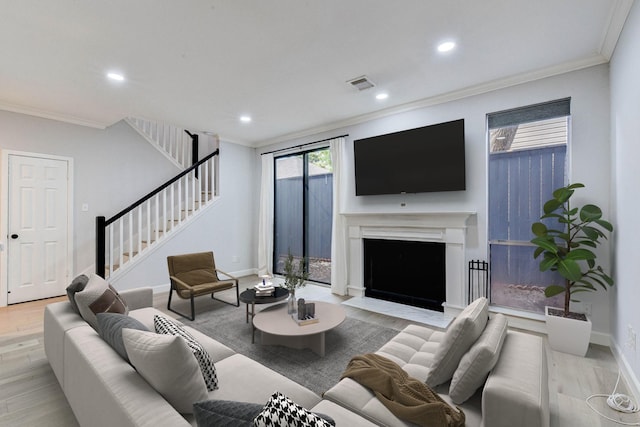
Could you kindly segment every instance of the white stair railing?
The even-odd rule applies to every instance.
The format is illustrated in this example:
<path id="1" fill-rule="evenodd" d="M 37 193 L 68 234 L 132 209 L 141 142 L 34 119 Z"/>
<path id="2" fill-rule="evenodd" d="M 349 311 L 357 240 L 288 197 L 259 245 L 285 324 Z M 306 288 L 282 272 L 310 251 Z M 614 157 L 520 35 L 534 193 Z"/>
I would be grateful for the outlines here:
<path id="1" fill-rule="evenodd" d="M 99 275 L 103 270 L 105 278 L 112 276 L 115 272 L 142 256 L 154 245 L 171 235 L 200 210 L 213 202 L 216 196 L 215 167 L 218 150 L 196 164 L 110 219 L 97 217 L 97 239 L 96 271 Z M 104 251 L 101 256 L 99 249 L 102 244 Z"/>
<path id="2" fill-rule="evenodd" d="M 192 165 L 192 139 L 189 133 L 183 128 L 158 121 L 131 117 L 129 117 L 124 120 L 127 123 L 164 155 L 178 167 L 183 170 Z"/>

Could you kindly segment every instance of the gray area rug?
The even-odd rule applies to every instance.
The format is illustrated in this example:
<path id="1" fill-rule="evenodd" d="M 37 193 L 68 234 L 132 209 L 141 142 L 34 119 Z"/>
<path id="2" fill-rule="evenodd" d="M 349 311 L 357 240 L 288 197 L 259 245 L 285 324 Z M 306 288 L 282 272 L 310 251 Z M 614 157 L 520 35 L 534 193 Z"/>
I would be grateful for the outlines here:
<path id="1" fill-rule="evenodd" d="M 325 356 L 321 357 L 308 349 L 299 350 L 278 346 L 264 346 L 260 344 L 260 332 L 256 330 L 256 343 L 251 345 L 251 324 L 245 323 L 245 306 L 236 307 L 219 304 L 207 311 L 197 313 L 195 321 L 190 321 L 181 317 L 182 322 L 228 346 L 237 352 L 243 354 L 306 387 L 320 395 L 338 382 L 342 373 L 350 360 L 354 355 L 374 352 L 396 335 L 399 331 L 348 317 L 340 326 L 326 333 Z M 256 312 L 263 308 L 256 305 Z"/>

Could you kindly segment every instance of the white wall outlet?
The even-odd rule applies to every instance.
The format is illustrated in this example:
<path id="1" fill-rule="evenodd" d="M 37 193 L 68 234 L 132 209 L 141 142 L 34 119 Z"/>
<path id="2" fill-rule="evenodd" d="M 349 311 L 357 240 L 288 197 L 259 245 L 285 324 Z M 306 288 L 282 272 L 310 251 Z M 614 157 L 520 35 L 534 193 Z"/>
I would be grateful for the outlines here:
<path id="1" fill-rule="evenodd" d="M 83 203 L 81 206 L 81 211 L 86 212 L 89 210 L 89 204 L 87 203 Z"/>
<path id="2" fill-rule="evenodd" d="M 636 351 L 636 334 L 634 329 L 630 323 L 628 326 L 627 340 L 626 345 L 635 355 Z"/>
<path id="3" fill-rule="evenodd" d="M 232 256 L 232 262 L 234 263 L 238 263 L 239 261 L 239 257 L 237 255 L 233 255 L 235 256 Z"/>
<path id="4" fill-rule="evenodd" d="M 584 302 L 583 305 L 584 313 L 589 316 L 592 314 L 592 303 L 588 302 Z"/>

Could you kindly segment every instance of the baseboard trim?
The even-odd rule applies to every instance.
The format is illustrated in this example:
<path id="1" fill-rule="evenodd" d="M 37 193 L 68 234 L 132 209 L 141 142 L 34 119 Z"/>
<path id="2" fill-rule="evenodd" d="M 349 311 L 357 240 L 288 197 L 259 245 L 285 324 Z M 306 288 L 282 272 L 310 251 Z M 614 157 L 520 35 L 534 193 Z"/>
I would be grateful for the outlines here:
<path id="1" fill-rule="evenodd" d="M 633 395 L 633 399 L 636 403 L 640 401 L 640 381 L 631 368 L 623 351 L 613 337 L 612 335 L 610 338 L 610 347 L 613 354 L 630 390 L 628 391 Z"/>

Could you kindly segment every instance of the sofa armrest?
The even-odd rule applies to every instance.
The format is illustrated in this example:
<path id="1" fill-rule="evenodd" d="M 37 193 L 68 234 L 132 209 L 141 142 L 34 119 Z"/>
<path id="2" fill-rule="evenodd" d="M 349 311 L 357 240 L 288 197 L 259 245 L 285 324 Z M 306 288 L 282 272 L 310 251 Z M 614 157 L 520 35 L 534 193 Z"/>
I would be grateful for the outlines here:
<path id="1" fill-rule="evenodd" d="M 126 303 L 130 311 L 141 308 L 149 307 L 153 307 L 153 291 L 151 287 L 144 287 L 140 288 L 132 289 L 120 291 L 119 293 Z"/>
<path id="2" fill-rule="evenodd" d="M 483 425 L 489 427 L 508 427 L 512 426 L 533 427 L 548 427 L 550 422 L 549 413 L 549 397 L 547 363 L 545 348 L 541 337 L 529 334 L 508 330 L 498 362 L 489 376 L 485 384 L 482 397 L 482 405 Z"/>

